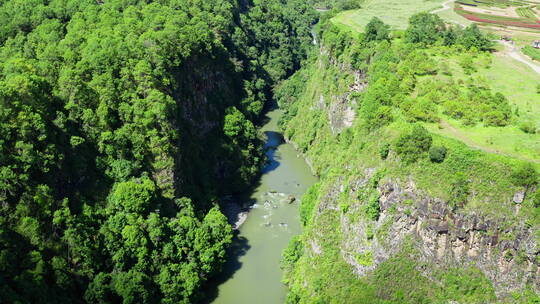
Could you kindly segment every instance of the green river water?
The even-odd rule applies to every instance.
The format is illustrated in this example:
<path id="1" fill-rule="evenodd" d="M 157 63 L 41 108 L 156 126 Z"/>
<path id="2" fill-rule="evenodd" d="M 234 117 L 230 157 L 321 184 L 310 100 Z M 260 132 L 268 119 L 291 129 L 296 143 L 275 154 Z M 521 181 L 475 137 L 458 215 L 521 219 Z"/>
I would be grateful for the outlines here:
<path id="1" fill-rule="evenodd" d="M 299 157 L 293 146 L 284 142 L 282 135 L 278 132 L 277 121 L 282 113 L 278 110 L 273 110 L 267 114 L 269 121 L 262 129 L 267 138 L 266 145 L 269 149 L 267 153 L 271 162 L 263 169 L 263 173 L 255 189 L 250 196 L 250 204 L 253 204 L 246 221 L 240 228 L 222 276 L 218 281 L 212 303 L 219 304 L 273 304 L 284 303 L 287 291 L 286 287 L 281 283 L 282 273 L 280 266 L 281 253 L 293 236 L 301 233 L 298 205 L 300 196 L 318 179 L 312 175 L 310 170 L 303 158 Z M 289 194 L 298 199 L 292 204 L 287 203 Z"/>

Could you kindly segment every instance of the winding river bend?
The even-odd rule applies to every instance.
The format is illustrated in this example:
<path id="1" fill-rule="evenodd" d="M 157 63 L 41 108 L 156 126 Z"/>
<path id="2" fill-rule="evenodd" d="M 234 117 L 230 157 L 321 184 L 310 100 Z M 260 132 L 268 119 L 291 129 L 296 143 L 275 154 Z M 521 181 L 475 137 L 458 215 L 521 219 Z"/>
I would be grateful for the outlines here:
<path id="1" fill-rule="evenodd" d="M 281 114 L 281 110 L 273 110 L 267 114 L 269 120 L 262 130 L 267 138 L 266 146 L 270 162 L 264 169 L 258 184 L 255 189 L 248 198 L 247 204 L 251 205 L 251 210 L 246 220 L 239 230 L 232 249 L 232 253 L 216 288 L 212 303 L 219 304 L 271 304 L 284 303 L 287 291 L 285 286 L 281 283 L 282 273 L 280 266 L 281 253 L 293 236 L 301 233 L 298 205 L 300 196 L 317 180 L 312 174 L 304 159 L 298 156 L 292 145 L 285 143 L 282 136 L 278 131 L 277 122 Z M 291 194 L 296 198 L 295 202 L 289 204 Z"/>

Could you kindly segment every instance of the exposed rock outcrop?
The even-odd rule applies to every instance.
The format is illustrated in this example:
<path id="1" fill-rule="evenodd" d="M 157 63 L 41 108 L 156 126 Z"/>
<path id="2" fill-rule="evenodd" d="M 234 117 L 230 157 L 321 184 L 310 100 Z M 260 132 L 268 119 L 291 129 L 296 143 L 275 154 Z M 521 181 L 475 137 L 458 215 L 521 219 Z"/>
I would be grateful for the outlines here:
<path id="1" fill-rule="evenodd" d="M 379 205 L 381 212 L 377 221 L 373 222 L 366 219 L 352 220 L 345 211 L 341 216 L 340 226 L 342 235 L 341 248 L 342 257 L 354 267 L 356 273 L 361 276 L 374 269 L 381 263 L 398 252 L 406 240 L 411 240 L 418 251 L 421 262 L 426 262 L 443 267 L 461 267 L 474 266 L 481 270 L 493 284 L 498 296 L 508 295 L 512 291 L 521 290 L 528 284 L 540 290 L 540 250 L 534 232 L 522 222 L 508 224 L 508 219 L 496 219 L 459 209 L 454 211 L 442 200 L 430 197 L 418 190 L 411 180 L 404 186 L 394 180 L 379 185 L 376 190 L 380 193 Z M 337 184 L 322 200 L 319 208 L 332 209 L 337 208 L 335 199 L 341 186 Z M 373 170 L 366 172 L 366 177 L 355 181 L 350 184 L 351 197 L 367 185 Z M 358 255 L 362 256 L 370 252 L 370 262 L 358 261 Z M 424 273 L 429 277 L 431 273 Z"/>

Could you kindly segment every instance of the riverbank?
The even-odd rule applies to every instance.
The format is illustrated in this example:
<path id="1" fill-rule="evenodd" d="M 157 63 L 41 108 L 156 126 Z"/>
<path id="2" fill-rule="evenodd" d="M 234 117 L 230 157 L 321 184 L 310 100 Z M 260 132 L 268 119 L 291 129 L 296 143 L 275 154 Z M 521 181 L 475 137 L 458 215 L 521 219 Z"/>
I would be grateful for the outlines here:
<path id="1" fill-rule="evenodd" d="M 318 179 L 312 174 L 308 165 L 292 145 L 285 141 L 277 126 L 277 122 L 281 116 L 281 112 L 278 108 L 267 113 L 268 121 L 261 129 L 267 138 L 266 145 L 267 154 L 269 161 L 263 170 L 260 178 L 254 186 L 254 190 L 243 198 L 235 201 L 231 198 L 231 204 L 223 212 L 233 214 L 233 222 L 237 229 L 235 239 L 222 275 L 215 280 L 213 288 L 209 292 L 209 303 L 267 303 L 272 304 L 284 302 L 287 291 L 286 287 L 282 284 L 282 272 L 280 268 L 281 253 L 292 237 L 301 233 L 301 228 L 298 209 L 299 199 L 303 194 Z"/>

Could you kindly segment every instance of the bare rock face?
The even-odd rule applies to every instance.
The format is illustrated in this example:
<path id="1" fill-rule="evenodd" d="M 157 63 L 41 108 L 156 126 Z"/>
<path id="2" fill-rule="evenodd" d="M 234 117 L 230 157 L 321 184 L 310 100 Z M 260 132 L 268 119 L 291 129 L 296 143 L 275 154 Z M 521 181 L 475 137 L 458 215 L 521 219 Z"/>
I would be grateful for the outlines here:
<path id="1" fill-rule="evenodd" d="M 248 210 L 243 208 L 235 201 L 228 197 L 222 201 L 221 206 L 221 210 L 227 218 L 228 222 L 232 227 L 235 230 L 239 229 L 242 224 L 244 223 L 247 218 L 248 214 Z"/>
<path id="2" fill-rule="evenodd" d="M 343 130 L 352 126 L 356 117 L 356 113 L 355 108 L 357 103 L 355 98 L 351 98 L 351 93 L 355 93 L 362 92 L 368 85 L 366 78 L 365 72 L 359 71 L 353 71 L 354 75 L 354 82 L 349 87 L 349 91 L 340 96 L 333 96 L 327 108 L 324 102 L 324 99 L 322 95 L 317 106 L 318 109 L 327 109 L 329 124 L 332 132 L 335 134 L 342 132 Z M 344 66 L 340 69 L 351 70 L 350 66 Z"/>
<path id="3" fill-rule="evenodd" d="M 524 201 L 525 197 L 525 191 L 519 191 L 515 193 L 513 198 L 513 202 L 520 204 Z"/>
<path id="4" fill-rule="evenodd" d="M 335 97 L 333 98 L 328 111 L 328 117 L 330 124 L 331 129 L 333 133 L 339 133 L 343 130 L 352 126 L 354 121 L 356 117 L 356 113 L 351 104 L 352 102 L 349 97 L 350 96 L 348 93 L 343 96 Z"/>
<path id="5" fill-rule="evenodd" d="M 403 186 L 396 182 L 388 182 L 378 186 L 377 190 L 380 195 L 379 203 L 381 212 L 379 219 L 374 223 L 366 219 L 352 222 L 346 214 L 342 215 L 341 222 L 342 243 L 341 250 L 343 259 L 354 267 L 356 275 L 362 276 L 399 251 L 405 239 L 412 239 L 420 254 L 420 261 L 442 266 L 446 265 L 462 267 L 474 266 L 481 270 L 493 284 L 498 296 L 505 296 L 516 290 L 520 290 L 530 283 L 536 290 L 540 290 L 540 248 L 536 240 L 534 231 L 523 223 L 516 223 L 512 225 L 503 225 L 510 220 L 500 219 L 493 219 L 477 214 L 449 208 L 446 202 L 425 195 L 411 184 Z M 372 263 L 359 263 L 355 257 L 366 252 L 372 253 Z M 368 177 L 354 182 L 349 186 L 352 192 L 367 184 Z M 368 241 L 368 225 L 372 225 L 372 229 L 384 233 L 377 233 Z M 525 195 L 520 193 L 514 201 L 523 201 Z"/>

